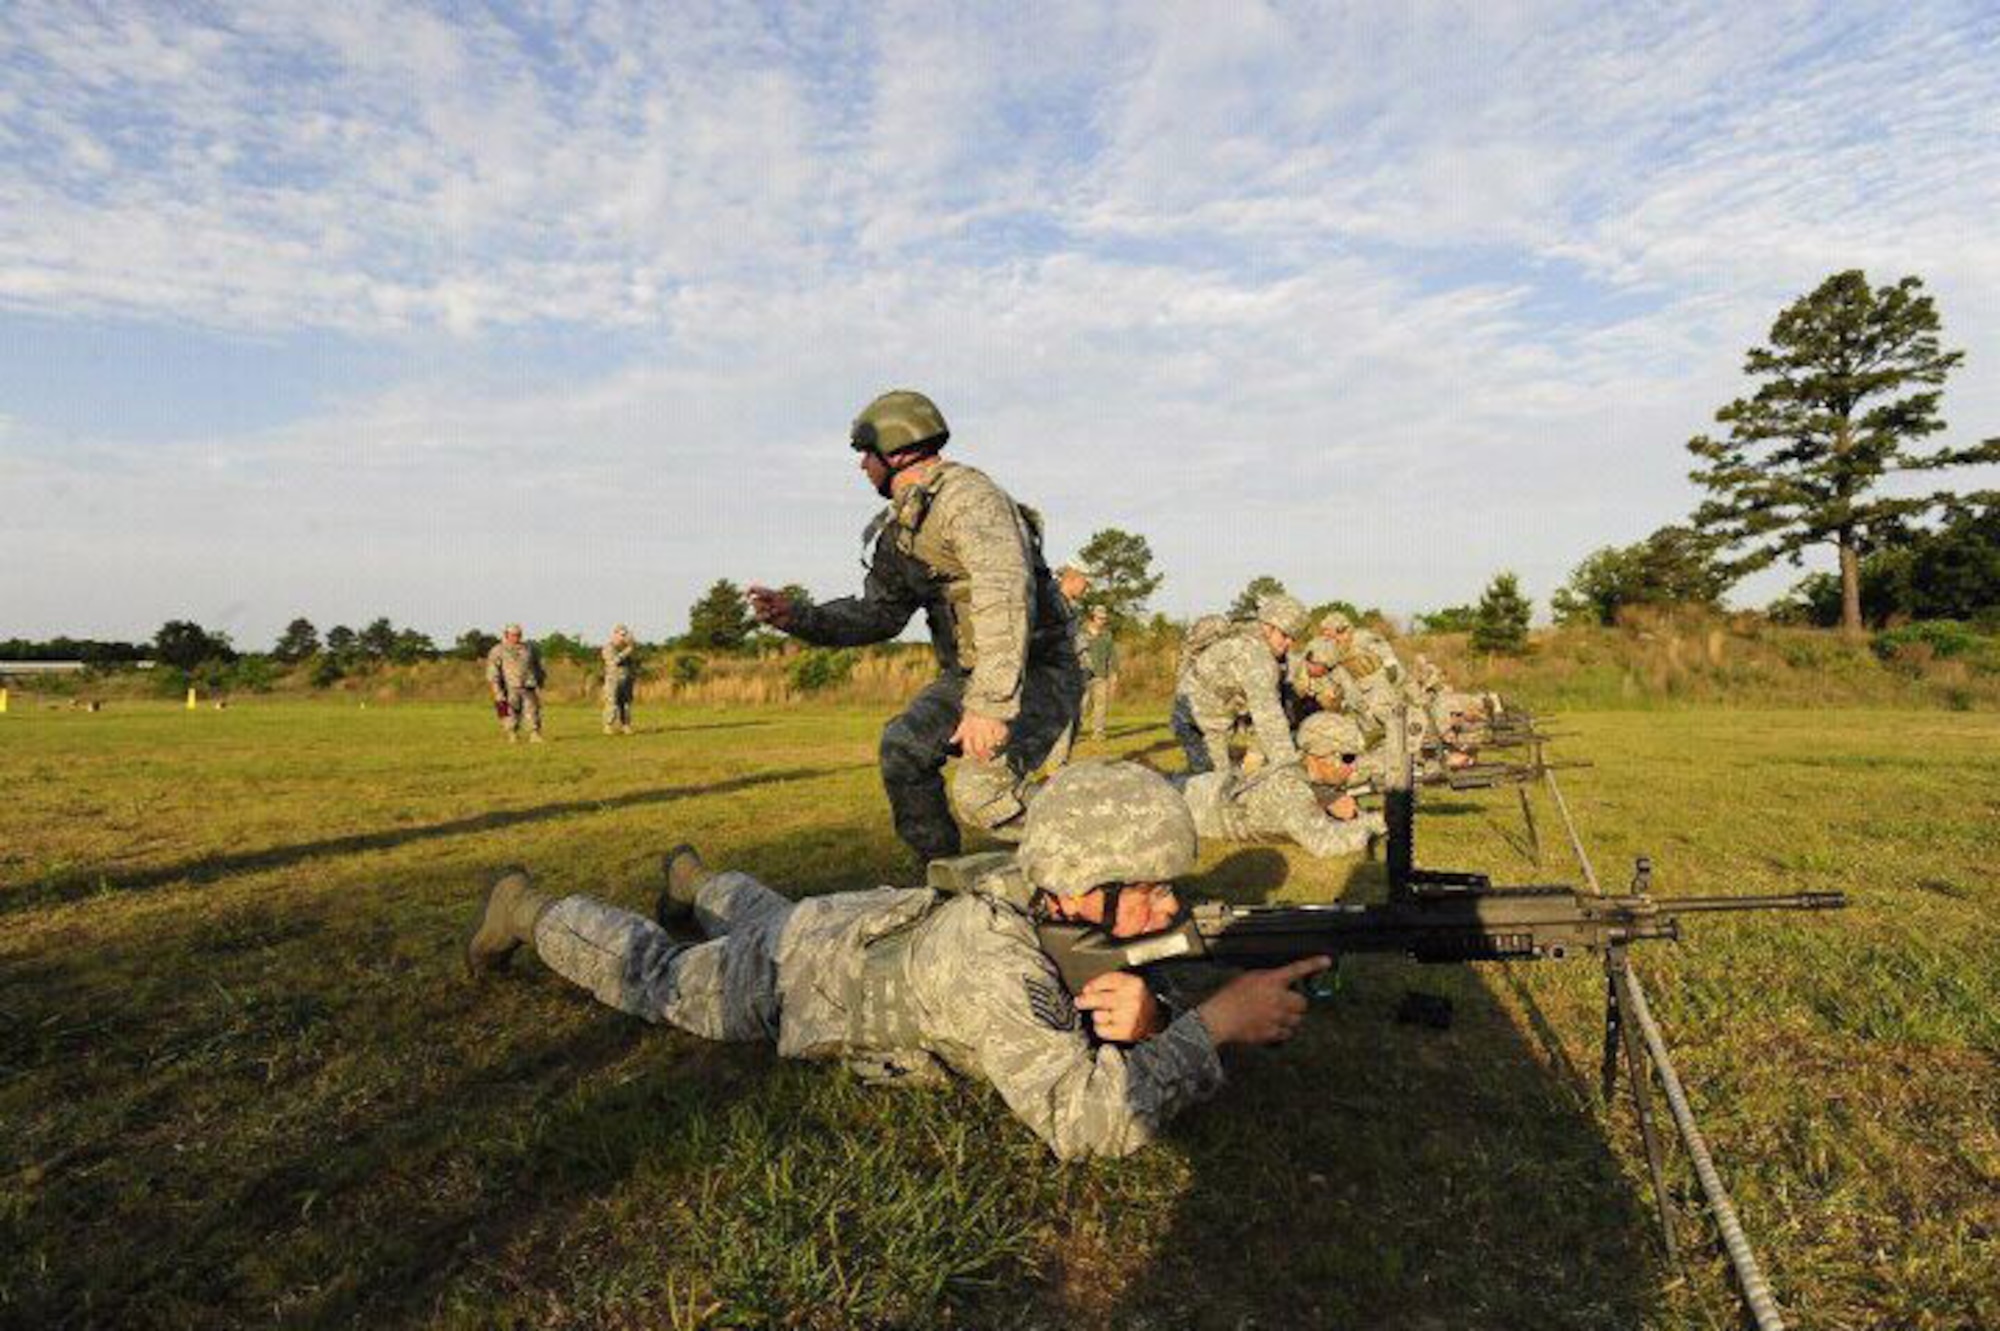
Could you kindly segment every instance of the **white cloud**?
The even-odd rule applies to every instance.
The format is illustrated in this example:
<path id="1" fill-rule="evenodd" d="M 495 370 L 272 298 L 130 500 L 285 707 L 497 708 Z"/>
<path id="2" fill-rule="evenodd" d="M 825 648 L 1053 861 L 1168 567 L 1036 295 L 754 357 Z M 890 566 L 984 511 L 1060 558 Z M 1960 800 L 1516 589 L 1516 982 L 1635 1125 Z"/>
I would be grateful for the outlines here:
<path id="1" fill-rule="evenodd" d="M 1503 563 L 1543 593 L 1587 550 L 1686 512 L 1682 440 L 1737 388 L 1737 361 L 1783 303 L 1838 267 L 1925 274 L 1970 365 L 1946 401 L 1954 421 L 2000 416 L 2000 237 L 2000 20 L 1977 7 L 1790 4 L 1724 12 L 1707 7 L 1154 5 L 761 10 L 735 5 L 541 7 L 515 16 L 393 5 L 262 5 L 214 22 L 171 8 L 101 16 L 47 0 L 19 0 L 0 13 L 0 305 L 51 319 L 142 318 L 252 334 L 317 329 L 413 349 L 407 378 L 280 429 L 79 446 L 23 423 L 0 435 L 10 494 L 36 495 L 17 537 L 126 569 L 102 581 L 103 616 L 138 618 L 231 560 L 228 596 L 275 624 L 320 597 L 353 597 L 445 628 L 493 616 L 488 561 L 517 546 L 516 613 L 567 624 L 625 616 L 642 588 L 660 631 L 716 572 L 850 582 L 849 533 L 869 507 L 837 442 L 853 406 L 890 382 L 935 390 L 973 458 L 1049 510 L 1061 551 L 1108 521 L 1145 529 L 1168 564 L 1170 606 L 1197 610 L 1259 572 L 1403 609 L 1463 598 Z M 422 354 L 555 325 L 598 339 L 622 369 L 506 376 L 486 358 Z M 60 629 L 75 610 L 0 556 L 0 593 Z"/>

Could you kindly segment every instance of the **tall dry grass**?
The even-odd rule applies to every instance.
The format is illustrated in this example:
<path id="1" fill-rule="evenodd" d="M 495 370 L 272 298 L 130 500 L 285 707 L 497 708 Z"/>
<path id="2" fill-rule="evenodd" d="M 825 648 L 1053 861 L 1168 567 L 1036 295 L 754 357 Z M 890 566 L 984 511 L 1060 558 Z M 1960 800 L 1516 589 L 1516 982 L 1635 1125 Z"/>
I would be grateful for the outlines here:
<path id="1" fill-rule="evenodd" d="M 1538 629 L 1522 657 L 1476 652 L 1465 634 L 1390 635 L 1406 665 L 1425 655 L 1461 687 L 1498 690 L 1542 709 L 1615 709 L 1696 704 L 1759 706 L 1937 706 L 1955 709 L 2000 709 L 2000 644 L 1969 654 L 1943 656 L 1927 643 L 1850 639 L 1832 631 L 1772 626 L 1755 615 L 1723 617 L 1677 612 L 1633 611 L 1617 627 Z M 644 658 L 637 698 L 643 703 L 789 708 L 815 702 L 893 708 L 934 677 L 934 658 L 926 645 L 899 642 L 843 654 L 852 667 L 844 678 L 817 689 L 802 686 L 800 648 L 743 656 L 655 649 Z M 318 693 L 362 701 L 445 701 L 482 697 L 485 687 L 480 662 L 442 660 L 363 671 L 316 692 L 302 668 L 278 682 L 281 695 Z M 1121 638 L 1118 695 L 1123 703 L 1162 707 L 1171 697 L 1180 636 L 1166 631 Z M 25 702 L 83 696 L 144 696 L 151 686 L 143 676 L 14 681 Z M 598 697 L 602 677 L 594 666 L 557 659 L 549 663 L 545 696 L 555 702 L 592 702 Z"/>

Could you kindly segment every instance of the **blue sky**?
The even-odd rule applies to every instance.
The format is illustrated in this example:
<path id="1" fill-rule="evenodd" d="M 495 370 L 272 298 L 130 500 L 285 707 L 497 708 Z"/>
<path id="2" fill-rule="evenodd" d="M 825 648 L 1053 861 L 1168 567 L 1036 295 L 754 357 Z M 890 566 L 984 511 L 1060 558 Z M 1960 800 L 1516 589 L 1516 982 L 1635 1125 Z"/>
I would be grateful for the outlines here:
<path id="1" fill-rule="evenodd" d="M 139 635 L 186 615 L 260 646 L 298 612 L 325 626 L 388 614 L 442 636 L 509 619 L 596 635 L 617 619 L 661 636 L 714 577 L 851 588 L 858 532 L 875 506 L 843 445 L 847 419 L 883 387 L 924 387 L 953 420 L 956 451 L 1047 513 L 1056 558 L 1107 524 L 1147 534 L 1169 579 L 1158 604 L 1182 615 L 1220 605 L 1254 574 L 1403 613 L 1470 599 L 1495 569 L 1514 567 L 1540 600 L 1594 547 L 1635 539 L 1693 506 L 1682 443 L 1740 388 L 1739 361 L 1784 304 L 1839 268 L 1924 276 L 1967 363 L 1944 400 L 1951 443 L 2000 433 L 2000 12 L 1990 4 L 944 5 L 86 6 L 12 0 L 0 28 L 0 634 Z M 1765 600 L 1791 573 L 1746 583 L 1740 600 Z"/>

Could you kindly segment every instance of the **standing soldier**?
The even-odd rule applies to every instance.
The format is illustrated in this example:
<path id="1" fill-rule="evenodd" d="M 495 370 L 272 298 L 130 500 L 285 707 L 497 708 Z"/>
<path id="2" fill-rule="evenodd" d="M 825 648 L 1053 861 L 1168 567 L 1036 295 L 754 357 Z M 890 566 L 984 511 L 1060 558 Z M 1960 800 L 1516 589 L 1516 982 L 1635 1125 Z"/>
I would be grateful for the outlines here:
<path id="1" fill-rule="evenodd" d="M 1105 740 L 1109 708 L 1113 690 L 1113 679 L 1117 664 L 1117 650 L 1109 622 L 1109 608 L 1100 604 L 1090 610 L 1084 634 L 1084 666 L 1087 678 L 1085 704 L 1093 739 L 1101 742 Z"/>
<path id="2" fill-rule="evenodd" d="M 1212 615 L 1194 624 L 1183 647 L 1172 724 L 1187 757 L 1189 773 L 1233 771 L 1227 743 L 1238 719 L 1248 716 L 1253 726 L 1253 739 L 1265 762 L 1275 767 L 1297 764 L 1299 757 L 1280 695 L 1281 664 L 1295 641 L 1305 634 L 1310 615 L 1297 599 L 1279 592 L 1258 600 L 1255 621 L 1235 621 Z"/>
<path id="3" fill-rule="evenodd" d="M 1085 921 L 1117 937 L 1135 937 L 1169 926 L 1180 907 L 1172 881 L 1194 867 L 1198 842 L 1187 809 L 1163 778 L 1133 764 L 1092 764 L 1056 776 L 1032 807 L 1018 857 L 953 894 L 890 887 L 789 900 L 744 872 L 711 872 L 690 846 L 668 852 L 662 913 L 691 914 L 708 940 L 682 943 L 653 921 L 587 896 L 545 896 L 519 868 L 494 882 L 465 951 L 475 977 L 497 972 L 524 945 L 549 968 L 618 1010 L 715 1040 L 773 1040 L 781 1057 L 842 1061 L 873 1085 L 941 1083 L 951 1071 L 991 1083 L 1011 1110 L 1061 1159 L 1128 1155 L 1155 1139 L 1174 1116 L 1214 1093 L 1225 1080 L 1220 1048 L 1283 1042 L 1302 1022 L 1307 1000 L 1289 986 L 1332 964 L 1325 956 L 1236 976 L 1194 1008 L 1170 1013 L 1135 972 L 1100 975 L 1072 996 L 1038 938 L 1039 920 Z"/>
<path id="4" fill-rule="evenodd" d="M 518 623 L 505 626 L 501 641 L 492 648 L 487 657 L 486 675 L 497 708 L 502 710 L 501 727 L 510 743 L 518 742 L 520 729 L 525 719 L 531 743 L 542 743 L 539 689 L 546 678 L 538 649 L 533 643 L 524 641 L 522 627 Z"/>
<path id="5" fill-rule="evenodd" d="M 1039 523 L 982 472 L 939 457 L 950 433 L 938 408 L 921 393 L 892 390 L 867 405 L 852 425 L 850 442 L 870 483 L 890 504 L 863 533 L 867 575 L 861 595 L 819 604 L 798 604 L 781 592 L 753 584 L 748 591 L 757 619 L 812 644 L 851 647 L 893 639 L 919 608 L 925 613 L 940 674 L 884 729 L 880 749 L 881 774 L 898 834 L 924 862 L 958 855 L 962 838 L 953 814 L 1010 840 L 1019 835 L 1026 781 L 1075 718 L 1083 686 L 1075 655 L 1073 621 L 1041 554 Z M 954 752 L 961 756 L 948 797 L 942 768 Z"/>
<path id="6" fill-rule="evenodd" d="M 638 666 L 636 648 L 626 625 L 620 624 L 614 626 L 609 639 L 600 650 L 603 667 L 603 730 L 606 735 L 617 733 L 632 735 L 631 711 Z"/>

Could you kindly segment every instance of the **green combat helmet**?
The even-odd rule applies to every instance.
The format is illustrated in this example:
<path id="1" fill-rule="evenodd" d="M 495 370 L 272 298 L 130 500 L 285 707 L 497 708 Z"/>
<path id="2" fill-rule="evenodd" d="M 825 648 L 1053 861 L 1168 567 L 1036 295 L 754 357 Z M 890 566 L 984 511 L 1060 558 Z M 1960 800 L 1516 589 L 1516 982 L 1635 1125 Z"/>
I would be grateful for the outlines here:
<path id="1" fill-rule="evenodd" d="M 1186 803 L 1164 777 L 1130 762 L 1083 764 L 1062 770 L 1029 805 L 1024 835 L 1016 859 L 1031 885 L 1059 896 L 1075 896 L 1111 884 L 1169 881 L 1191 872 L 1197 856 L 1197 833 Z"/>
<path id="2" fill-rule="evenodd" d="M 1319 757 L 1330 757 L 1361 754 L 1366 748 L 1361 727 L 1350 717 L 1340 713 L 1318 712 L 1309 717 L 1300 725 L 1297 736 L 1299 748 L 1308 754 Z"/>
<path id="3" fill-rule="evenodd" d="M 1310 615 L 1305 606 L 1296 598 L 1284 593 L 1274 593 L 1258 599 L 1256 610 L 1257 620 L 1277 629 L 1288 637 L 1297 640 L 1303 638 L 1309 626 Z"/>
<path id="4" fill-rule="evenodd" d="M 924 394 L 909 390 L 893 390 L 879 396 L 868 404 L 852 423 L 850 445 L 856 452 L 870 452 L 886 456 L 917 446 L 942 447 L 949 438 L 949 429 L 937 406 Z"/>

